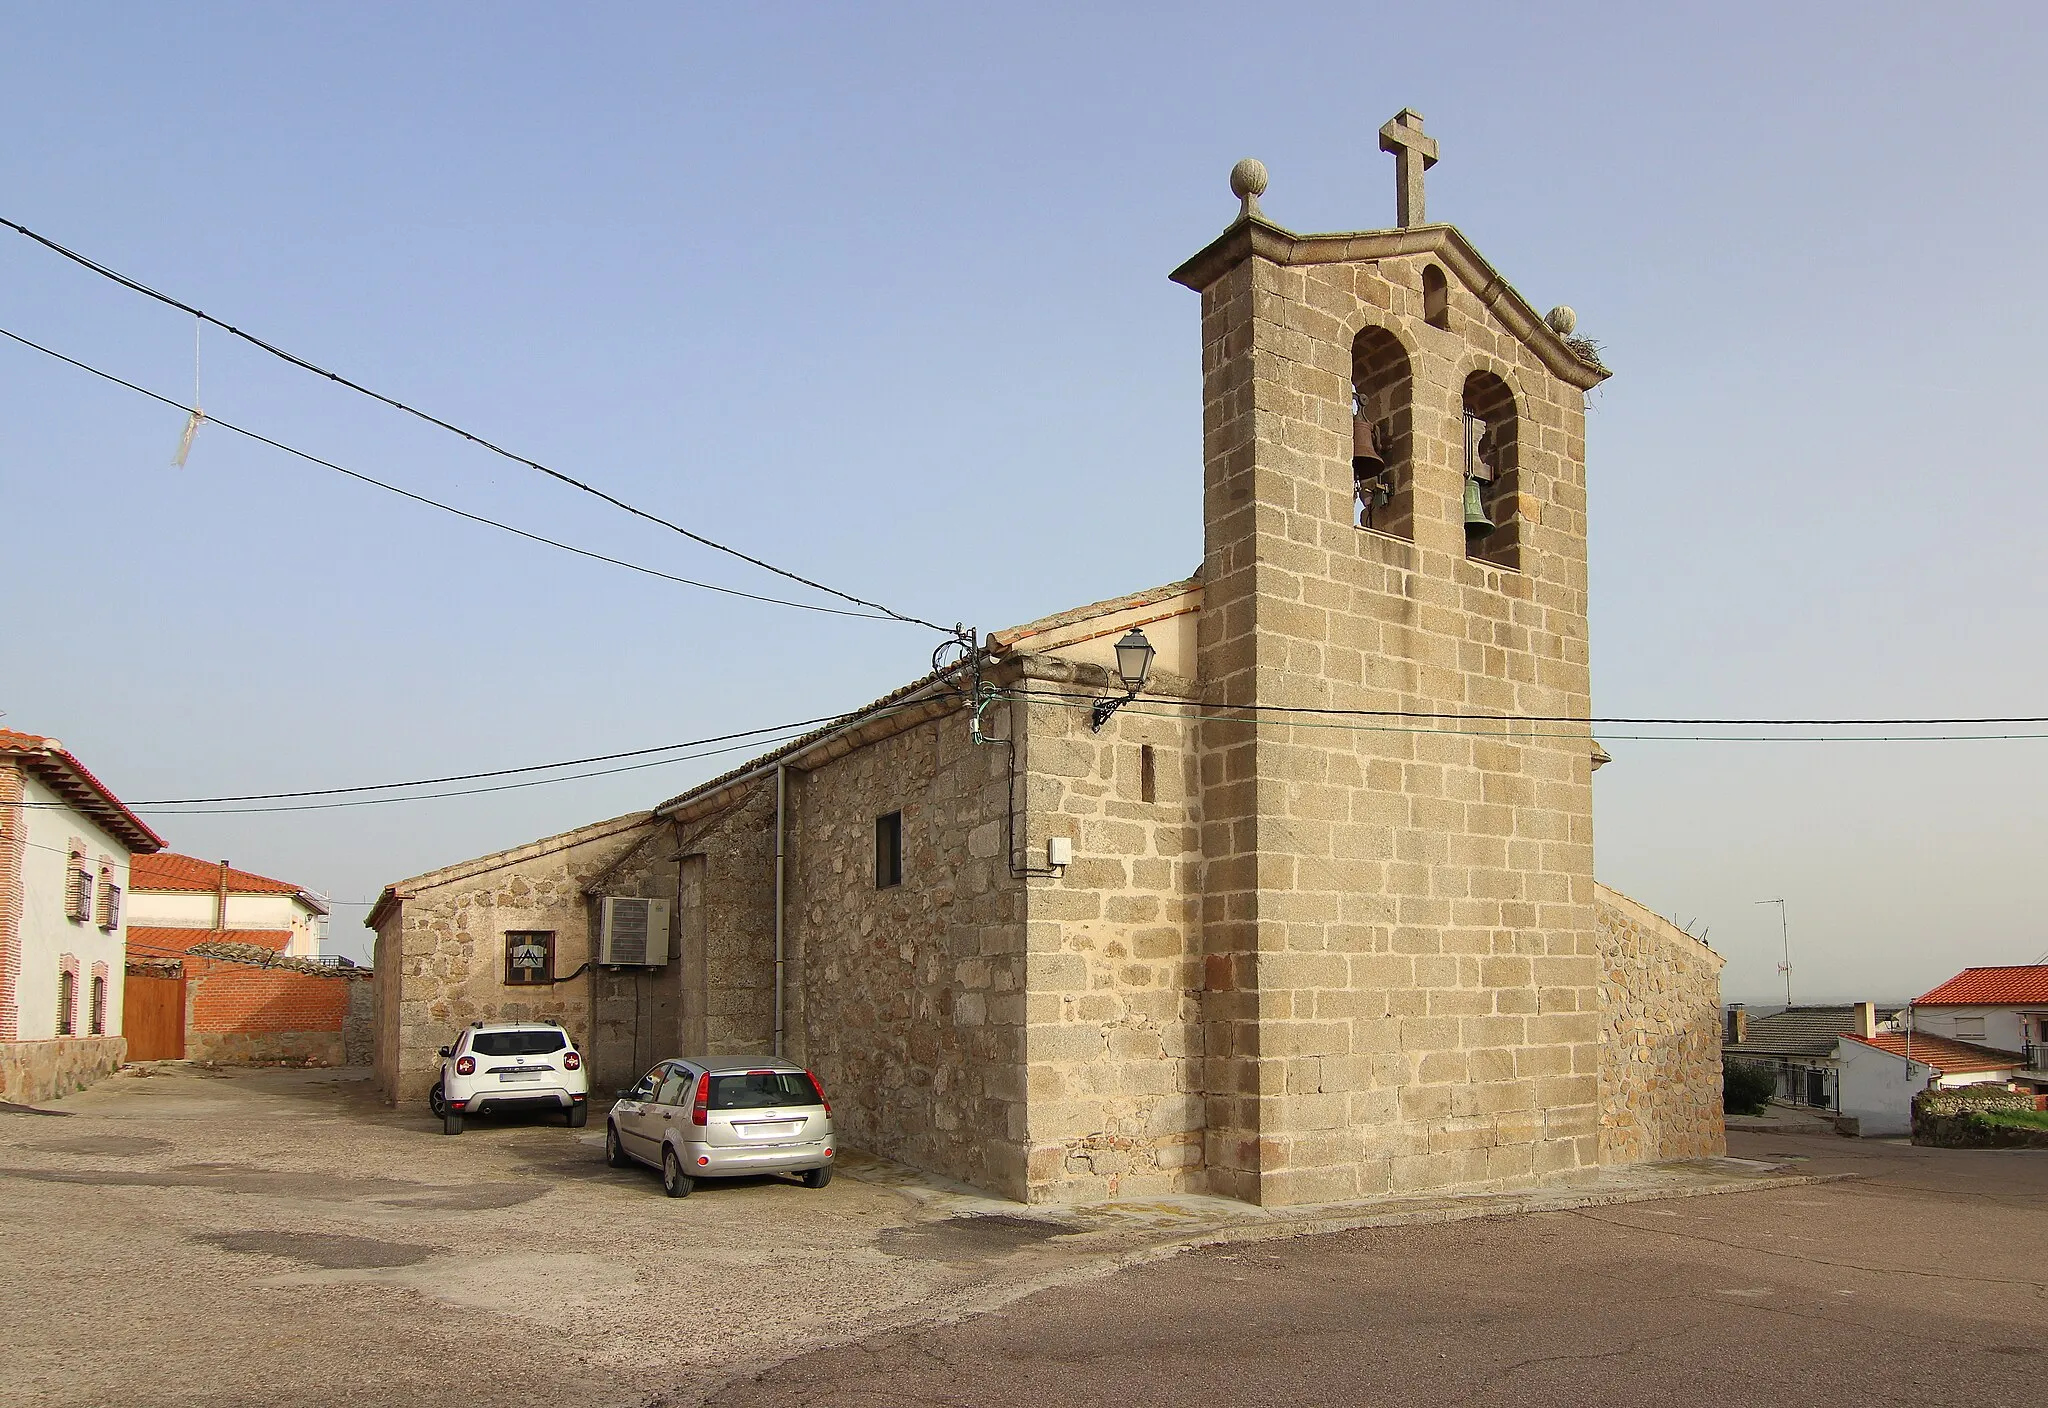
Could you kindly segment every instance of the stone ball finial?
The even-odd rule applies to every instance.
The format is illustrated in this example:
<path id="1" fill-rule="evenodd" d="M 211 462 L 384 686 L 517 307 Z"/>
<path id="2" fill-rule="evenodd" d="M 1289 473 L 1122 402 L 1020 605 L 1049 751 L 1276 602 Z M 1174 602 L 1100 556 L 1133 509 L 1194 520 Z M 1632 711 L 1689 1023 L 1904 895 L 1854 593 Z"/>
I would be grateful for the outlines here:
<path id="1" fill-rule="evenodd" d="M 1547 314 L 1545 320 L 1549 327 L 1561 337 L 1569 336 L 1575 331 L 1577 324 L 1577 316 L 1575 310 L 1567 305 L 1557 305 Z"/>
<path id="2" fill-rule="evenodd" d="M 1269 175 L 1263 163 L 1253 158 L 1245 158 L 1234 165 L 1230 173 L 1229 182 L 1232 193 L 1240 199 L 1249 202 L 1254 202 L 1268 189 Z"/>

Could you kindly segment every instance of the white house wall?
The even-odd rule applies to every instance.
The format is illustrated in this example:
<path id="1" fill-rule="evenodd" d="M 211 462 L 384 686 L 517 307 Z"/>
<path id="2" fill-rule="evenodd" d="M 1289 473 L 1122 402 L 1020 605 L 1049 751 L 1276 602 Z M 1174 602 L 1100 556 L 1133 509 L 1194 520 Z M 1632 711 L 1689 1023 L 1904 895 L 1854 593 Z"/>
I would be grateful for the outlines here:
<path id="1" fill-rule="evenodd" d="M 56 793 L 32 775 L 24 777 L 26 851 L 23 858 L 22 960 L 17 990 L 18 1038 L 25 1041 L 53 1039 L 57 1034 L 58 981 L 64 954 L 78 959 L 77 1035 L 86 1035 L 89 1026 L 91 981 L 94 963 L 107 965 L 106 1035 L 120 1035 L 121 1025 L 130 854 L 125 847 L 85 817 L 67 807 Z M 102 931 L 94 921 L 74 921 L 66 915 L 68 844 L 73 837 L 83 840 L 96 880 L 103 861 L 111 866 L 114 882 L 123 889 L 123 922 L 114 932 Z"/>
<path id="2" fill-rule="evenodd" d="M 1915 1007 L 1912 1012 L 1912 1029 L 2007 1051 L 2019 1051 L 2023 1044 L 2022 1023 L 2019 1009 L 2008 1007 L 1942 1007 Z M 1961 1037 L 1956 1030 L 1959 1021 L 1980 1017 L 1983 1021 L 1982 1033 Z"/>
<path id="3" fill-rule="evenodd" d="M 294 935 L 286 951 L 289 956 L 310 956 L 318 952 L 322 917 L 290 894 L 229 894 L 227 908 L 227 929 L 289 931 Z M 217 896 L 212 893 L 150 891 L 134 896 L 130 909 L 133 922 L 144 927 L 215 928 Z"/>

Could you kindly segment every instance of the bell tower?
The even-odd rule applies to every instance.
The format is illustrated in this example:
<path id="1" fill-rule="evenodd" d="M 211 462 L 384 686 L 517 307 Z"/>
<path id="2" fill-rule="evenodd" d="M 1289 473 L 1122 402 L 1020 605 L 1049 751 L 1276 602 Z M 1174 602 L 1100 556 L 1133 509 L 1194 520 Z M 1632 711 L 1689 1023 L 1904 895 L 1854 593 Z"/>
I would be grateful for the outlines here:
<path id="1" fill-rule="evenodd" d="M 1203 881 L 1205 1159 L 1212 1191 L 1270 1206 L 1529 1180 L 1597 1163 L 1598 976 L 1594 952 L 1583 393 L 1609 375 L 1562 308 L 1543 320 L 1452 225 L 1425 223 L 1423 175 L 1439 154 L 1417 114 L 1404 109 L 1379 132 L 1397 172 L 1397 224 L 1365 232 L 1295 235 L 1264 215 L 1265 168 L 1244 160 L 1230 174 L 1241 212 L 1223 234 L 1171 275 L 1201 295 L 1205 549 L 1197 666 L 1206 709 L 1200 744 Z"/>

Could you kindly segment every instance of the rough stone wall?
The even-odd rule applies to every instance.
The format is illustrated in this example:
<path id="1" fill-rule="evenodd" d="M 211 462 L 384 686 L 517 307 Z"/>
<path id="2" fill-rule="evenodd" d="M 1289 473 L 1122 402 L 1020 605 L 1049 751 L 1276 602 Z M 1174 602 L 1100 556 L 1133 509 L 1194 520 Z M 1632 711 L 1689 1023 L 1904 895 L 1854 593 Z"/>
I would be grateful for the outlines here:
<path id="1" fill-rule="evenodd" d="M 683 973 L 676 912 L 678 861 L 674 828 L 664 825 L 654 830 L 590 886 L 593 896 L 640 897 L 667 900 L 671 903 L 668 942 L 669 962 L 658 968 L 593 969 L 590 978 L 593 1005 L 590 1031 L 585 1036 L 584 1054 L 593 1093 L 604 1093 L 631 1086 L 655 1061 L 682 1054 L 705 1054 L 681 1041 L 680 1016 Z"/>
<path id="2" fill-rule="evenodd" d="M 1530 736 L 1491 738 L 1397 722 L 1362 732 L 1264 716 L 1203 724 L 1201 742 L 1209 1172 L 1213 1192 L 1274 1205 L 1415 1189 L 1499 1183 L 1587 1168 L 1598 1163 L 1598 1009 L 1589 746 L 1583 729 L 1551 725 Z M 1448 330 L 1424 321 L 1422 275 L 1433 254 L 1290 267 L 1249 255 L 1202 292 L 1206 540 L 1198 671 L 1206 703 L 1576 717 L 1588 714 L 1582 392 L 1557 378 L 1454 276 Z M 1353 338 L 1368 323 L 1396 335 L 1413 363 L 1412 541 L 1355 527 L 1350 457 Z M 1468 559 L 1461 525 L 1463 385 L 1479 369 L 1496 374 L 1516 395 L 1520 572 Z"/>
<path id="3" fill-rule="evenodd" d="M 392 1104 L 422 1101 L 439 1073 L 438 1049 L 473 1021 L 526 1020 L 560 1022 L 579 1043 L 590 1038 L 592 983 L 588 975 L 546 986 L 510 986 L 504 982 L 504 936 L 507 931 L 547 930 L 555 933 L 554 973 L 561 980 L 592 958 L 592 910 L 584 887 L 645 838 L 651 822 L 625 828 L 592 828 L 589 840 L 575 840 L 576 833 L 512 853 L 490 868 L 418 887 L 417 892 L 389 903 L 380 924 L 374 971 L 383 1005 L 377 1069 L 378 1088 Z"/>
<path id="4" fill-rule="evenodd" d="M 0 1101 L 30 1105 L 71 1095 L 108 1076 L 126 1060 L 127 1045 L 125 1036 L 93 1037 L 88 1036 L 24 1042 L 18 1041 L 0 1042 Z"/>
<path id="5" fill-rule="evenodd" d="M 344 1044 L 340 1031 L 235 1032 L 187 1031 L 185 1059 L 227 1066 L 263 1066 L 281 1064 L 321 1066 L 346 1065 Z"/>
<path id="6" fill-rule="evenodd" d="M 1018 707 L 1029 779 L 1027 820 L 1019 858 L 1043 867 L 1047 837 L 1066 836 L 1073 842 L 1073 860 L 1062 875 L 1033 877 L 1028 890 L 1029 1026 L 1027 1034 L 1030 1152 L 1028 1199 L 1036 1202 L 1202 1190 L 1200 873 L 1194 709 L 1161 697 L 1161 681 L 1142 700 L 1126 707 L 1098 734 L 1091 729 L 1088 706 L 1041 691 L 1028 709 Z M 1143 749 L 1152 749 L 1152 798 L 1144 796 Z M 1050 691 L 1071 692 L 1072 684 L 1052 683 Z"/>
<path id="7" fill-rule="evenodd" d="M 774 783 L 771 776 L 751 785 L 738 800 L 714 815 L 680 827 L 675 851 L 685 858 L 677 914 L 681 948 L 680 1047 L 684 1054 L 711 1056 L 770 1054 L 773 1044 L 773 855 Z"/>
<path id="8" fill-rule="evenodd" d="M 1630 899 L 1603 886 L 1597 889 L 1596 920 L 1600 944 L 1600 1159 L 1604 1165 L 1719 1156 L 1726 1152 L 1722 1097 L 1720 973 L 1725 960 L 1702 943 Z"/>
<path id="9" fill-rule="evenodd" d="M 824 1082 L 844 1142 L 1016 1198 L 1026 1199 L 1029 1129 L 1024 1084 L 1026 989 L 1023 888 L 1006 859 L 1008 748 L 971 743 L 966 717 L 955 713 L 884 738 L 790 778 L 789 927 L 792 1056 L 807 1062 Z M 902 813 L 903 883 L 878 889 L 874 872 L 875 819 L 894 810 Z M 1003 735 L 1002 710 L 995 710 L 991 730 Z"/>
<path id="10" fill-rule="evenodd" d="M 349 1000 L 341 1031 L 342 1043 L 342 1064 L 350 1066 L 368 1066 L 372 1064 L 375 1038 L 375 979 L 351 982 L 348 988 Z"/>

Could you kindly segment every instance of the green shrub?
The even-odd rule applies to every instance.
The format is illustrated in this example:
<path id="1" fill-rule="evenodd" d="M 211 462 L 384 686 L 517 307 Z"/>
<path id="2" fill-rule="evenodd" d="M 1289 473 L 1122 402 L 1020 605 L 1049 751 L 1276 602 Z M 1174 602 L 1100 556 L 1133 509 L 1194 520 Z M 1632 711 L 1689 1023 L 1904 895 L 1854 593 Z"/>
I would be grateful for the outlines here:
<path id="1" fill-rule="evenodd" d="M 1727 1114 L 1752 1115 L 1763 1113 L 1778 1087 L 1776 1069 L 1766 1064 L 1730 1060 L 1724 1066 L 1724 1109 Z"/>
<path id="2" fill-rule="evenodd" d="M 2030 1111 L 1988 1111 L 1975 1114 L 1973 1118 L 1995 1126 L 2048 1130 L 2048 1112 Z"/>

